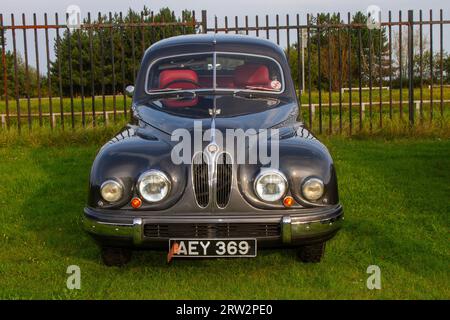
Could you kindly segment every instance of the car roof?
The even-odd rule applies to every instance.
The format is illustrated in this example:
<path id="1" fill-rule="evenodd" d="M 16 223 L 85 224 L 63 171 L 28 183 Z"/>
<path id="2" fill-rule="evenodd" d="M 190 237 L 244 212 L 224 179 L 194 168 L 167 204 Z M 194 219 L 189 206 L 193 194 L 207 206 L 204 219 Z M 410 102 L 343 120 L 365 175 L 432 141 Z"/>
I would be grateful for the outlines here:
<path id="1" fill-rule="evenodd" d="M 280 48 L 277 45 L 270 41 L 265 39 L 254 37 L 246 35 L 236 34 L 224 34 L 211 33 L 207 34 L 194 34 L 182 35 L 166 38 L 155 43 L 155 45 L 164 46 L 177 45 L 184 44 L 189 45 L 193 43 L 197 43 L 210 44 L 214 43 L 219 44 L 225 44 L 256 45 L 265 46 L 272 49 L 277 50 Z"/>
<path id="2" fill-rule="evenodd" d="M 231 34 L 221 34 L 209 33 L 207 34 L 198 34 L 175 36 L 161 40 L 149 47 L 146 53 L 153 56 L 164 55 L 173 50 L 179 51 L 185 48 L 193 53 L 198 52 L 221 51 L 252 53 L 270 56 L 278 60 L 281 60 L 285 58 L 283 50 L 274 43 L 268 40 L 247 35 Z"/>

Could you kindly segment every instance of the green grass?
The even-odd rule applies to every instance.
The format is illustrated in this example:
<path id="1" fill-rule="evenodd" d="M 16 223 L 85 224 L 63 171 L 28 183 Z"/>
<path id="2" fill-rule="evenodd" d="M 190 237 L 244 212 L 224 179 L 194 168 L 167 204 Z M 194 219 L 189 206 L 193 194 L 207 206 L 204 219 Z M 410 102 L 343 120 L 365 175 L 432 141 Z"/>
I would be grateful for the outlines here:
<path id="1" fill-rule="evenodd" d="M 450 180 L 450 140 L 442 139 L 362 139 L 325 138 L 325 142 L 334 157 L 338 173 L 341 201 L 345 208 L 346 220 L 344 228 L 327 246 L 327 252 L 322 263 L 313 265 L 296 262 L 294 250 L 276 250 L 260 251 L 256 259 L 177 260 L 170 266 L 166 265 L 164 252 L 141 251 L 135 253 L 133 261 L 124 268 L 108 268 L 101 264 L 98 247 L 81 229 L 80 218 L 86 198 L 90 166 L 98 148 L 113 132 L 111 128 L 107 130 L 89 130 L 58 135 L 24 136 L 18 137 L 11 134 L 0 142 L 0 298 L 96 299 L 100 298 L 191 299 L 321 299 L 325 298 L 392 299 L 449 299 L 449 268 L 450 254 L 448 245 Z M 366 288 L 367 270 L 368 265 L 380 265 L 382 278 L 382 289 L 371 291 Z M 66 267 L 77 264 L 81 269 L 81 290 L 67 290 L 66 285 Z"/>

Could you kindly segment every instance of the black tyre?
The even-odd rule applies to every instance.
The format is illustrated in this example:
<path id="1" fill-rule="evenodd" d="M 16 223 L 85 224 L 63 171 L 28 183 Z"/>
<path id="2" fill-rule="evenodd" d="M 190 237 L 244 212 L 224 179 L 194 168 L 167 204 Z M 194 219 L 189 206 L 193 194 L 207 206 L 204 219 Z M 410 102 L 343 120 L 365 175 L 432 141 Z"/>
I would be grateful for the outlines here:
<path id="1" fill-rule="evenodd" d="M 123 266 L 128 263 L 131 259 L 131 251 L 132 250 L 123 248 L 107 247 L 102 247 L 101 252 L 102 259 L 104 264 L 108 266 Z"/>
<path id="2" fill-rule="evenodd" d="M 302 262 L 309 263 L 319 263 L 321 260 L 324 254 L 325 250 L 325 242 L 321 242 L 316 244 L 303 246 L 299 248 L 298 253 L 298 257 Z"/>

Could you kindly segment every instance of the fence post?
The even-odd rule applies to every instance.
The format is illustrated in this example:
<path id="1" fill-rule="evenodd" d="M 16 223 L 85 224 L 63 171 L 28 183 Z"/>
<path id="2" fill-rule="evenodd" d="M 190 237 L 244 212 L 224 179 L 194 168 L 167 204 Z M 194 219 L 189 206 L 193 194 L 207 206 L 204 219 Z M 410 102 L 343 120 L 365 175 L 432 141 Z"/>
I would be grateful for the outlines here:
<path id="1" fill-rule="evenodd" d="M 201 19 L 202 31 L 203 33 L 207 33 L 207 12 L 206 10 L 202 10 L 202 21 Z"/>
<path id="2" fill-rule="evenodd" d="M 409 87 L 408 85 L 409 111 L 409 118 L 410 126 L 414 124 L 414 79 L 414 53 L 413 22 L 413 10 L 409 10 L 408 13 L 408 81 Z"/>

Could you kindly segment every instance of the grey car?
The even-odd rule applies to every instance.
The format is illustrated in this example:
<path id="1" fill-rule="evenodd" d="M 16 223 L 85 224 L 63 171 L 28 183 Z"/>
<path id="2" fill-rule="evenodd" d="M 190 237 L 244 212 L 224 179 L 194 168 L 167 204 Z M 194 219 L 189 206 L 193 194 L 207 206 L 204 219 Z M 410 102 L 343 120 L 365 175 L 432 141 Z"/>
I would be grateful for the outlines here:
<path id="1" fill-rule="evenodd" d="M 256 257 L 260 248 L 297 248 L 300 260 L 304 262 L 319 262 L 324 254 L 325 243 L 337 233 L 343 220 L 343 209 L 339 202 L 336 174 L 332 159 L 327 149 L 298 119 L 299 103 L 284 51 L 271 42 L 249 36 L 206 34 L 174 37 L 157 42 L 145 51 L 134 87 L 126 89 L 133 95 L 132 118 L 129 124 L 100 149 L 92 166 L 88 202 L 84 210 L 83 221 L 84 228 L 100 245 L 105 265 L 122 265 L 130 261 L 132 249 L 162 249 L 167 251 L 168 262 L 173 258 L 216 257 Z"/>

